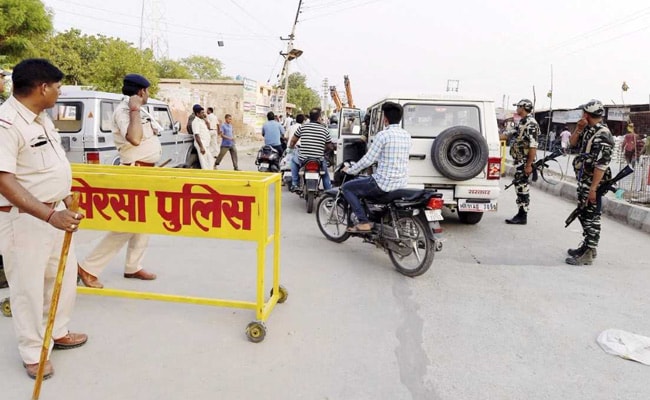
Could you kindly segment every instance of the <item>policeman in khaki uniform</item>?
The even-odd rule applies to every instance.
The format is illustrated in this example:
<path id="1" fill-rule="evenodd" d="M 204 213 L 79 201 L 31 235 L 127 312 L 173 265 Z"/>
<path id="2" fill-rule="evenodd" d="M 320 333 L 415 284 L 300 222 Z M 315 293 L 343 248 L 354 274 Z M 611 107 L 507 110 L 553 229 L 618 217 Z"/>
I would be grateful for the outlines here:
<path id="1" fill-rule="evenodd" d="M 573 166 L 577 182 L 577 190 L 578 204 L 583 206 L 577 217 L 583 228 L 583 240 L 579 248 L 567 250 L 570 257 L 565 260 L 568 265 L 591 265 L 597 254 L 596 249 L 599 243 L 601 227 L 601 211 L 597 205 L 597 197 L 596 192 L 601 182 L 612 178 L 610 167 L 614 143 L 613 137 L 609 129 L 602 121 L 604 113 L 604 105 L 598 100 L 592 100 L 581 106 L 583 117 L 577 122 L 576 127 L 570 138 L 570 143 L 572 147 L 579 145 L 580 153 L 574 158 Z"/>
<path id="2" fill-rule="evenodd" d="M 141 75 L 129 74 L 124 77 L 122 92 L 126 97 L 116 108 L 113 115 L 113 128 L 114 140 L 120 155 L 122 165 L 140 167 L 152 167 L 160 160 L 162 152 L 161 144 L 152 126 L 152 122 L 141 112 L 140 108 L 147 103 L 149 97 L 148 88 L 150 84 L 148 80 Z M 156 275 L 143 269 L 141 265 L 149 239 L 149 235 L 123 232 L 109 232 L 78 267 L 78 275 L 85 286 L 96 288 L 104 288 L 97 278 L 105 267 L 121 248 L 128 242 L 124 277 L 146 280 L 156 279 Z"/>
<path id="3" fill-rule="evenodd" d="M 516 194 L 517 196 L 516 203 L 519 208 L 518 213 L 512 218 L 505 221 L 508 224 L 516 224 L 523 225 L 527 224 L 527 216 L 530 200 L 528 178 L 532 172 L 532 166 L 536 157 L 536 152 L 540 130 L 538 123 L 530 114 L 533 109 L 533 103 L 527 99 L 522 99 L 517 103 L 512 105 L 517 106 L 516 113 L 521 117 L 510 148 L 510 154 L 514 161 L 515 166 L 520 166 L 524 164 L 523 171 L 517 168 L 514 179 L 520 182 L 515 185 Z"/>
<path id="4" fill-rule="evenodd" d="M 0 251 L 3 255 L 6 275 L 10 286 L 11 305 L 19 352 L 28 375 L 32 378 L 36 376 L 65 232 L 76 232 L 83 215 L 66 209 L 71 201 L 70 191 L 72 180 L 71 170 L 59 135 L 45 110 L 54 106 L 59 96 L 63 72 L 44 59 L 26 59 L 15 66 L 13 73 L 13 94 L 0 108 Z M 66 349 L 81 346 L 87 341 L 87 334 L 69 333 L 68 328 L 76 294 L 76 260 L 73 240 L 70 247 L 62 283 L 56 318 L 53 327 L 51 348 Z M 44 378 L 50 378 L 54 372 L 48 356 L 44 369 Z"/>

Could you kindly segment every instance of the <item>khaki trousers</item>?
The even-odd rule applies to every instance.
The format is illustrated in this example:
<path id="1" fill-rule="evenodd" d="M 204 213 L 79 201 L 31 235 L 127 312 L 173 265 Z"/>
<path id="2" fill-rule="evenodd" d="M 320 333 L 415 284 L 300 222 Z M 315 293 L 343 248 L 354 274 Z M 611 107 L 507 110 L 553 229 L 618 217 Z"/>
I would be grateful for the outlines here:
<path id="1" fill-rule="evenodd" d="M 109 232 L 88 255 L 80 265 L 85 271 L 98 278 L 107 265 L 122 248 L 128 243 L 124 273 L 135 273 L 142 269 L 142 263 L 149 239 L 149 235 L 145 234 L 141 234 L 120 232 Z"/>
<path id="2" fill-rule="evenodd" d="M 0 251 L 3 255 L 5 272 L 10 286 L 10 296 L 14 327 L 20 355 L 24 363 L 29 364 L 38 363 L 46 329 L 48 316 L 65 232 L 57 229 L 46 223 L 26 213 L 19 213 L 15 207 L 9 212 L 0 212 Z M 68 332 L 68 326 L 76 297 L 76 258 L 73 240 L 70 247 L 64 274 L 57 312 L 52 335 L 52 339 L 64 337 Z M 61 203 L 56 210 L 66 208 Z M 53 340 L 49 346 L 52 351 Z"/>

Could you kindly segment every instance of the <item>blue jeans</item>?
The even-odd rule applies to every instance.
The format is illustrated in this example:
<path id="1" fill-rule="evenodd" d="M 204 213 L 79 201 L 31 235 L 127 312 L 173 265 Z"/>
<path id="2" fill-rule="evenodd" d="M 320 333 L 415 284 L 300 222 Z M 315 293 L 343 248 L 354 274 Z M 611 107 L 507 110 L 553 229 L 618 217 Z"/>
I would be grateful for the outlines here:
<path id="1" fill-rule="evenodd" d="M 342 187 L 342 193 L 357 218 L 360 223 L 368 223 L 369 221 L 360 201 L 360 197 L 375 197 L 387 193 L 380 189 L 373 177 L 369 176 L 370 177 L 363 177 L 355 179 L 345 183 Z"/>
<path id="2" fill-rule="evenodd" d="M 297 187 L 299 184 L 299 170 L 305 162 L 299 159 L 299 152 L 294 150 L 293 156 L 291 162 L 292 182 L 292 186 Z M 322 177 L 323 186 L 325 190 L 331 189 L 332 186 L 329 174 L 327 170 L 328 166 L 326 160 L 322 158 L 321 163 L 321 171 L 325 171 Z"/>

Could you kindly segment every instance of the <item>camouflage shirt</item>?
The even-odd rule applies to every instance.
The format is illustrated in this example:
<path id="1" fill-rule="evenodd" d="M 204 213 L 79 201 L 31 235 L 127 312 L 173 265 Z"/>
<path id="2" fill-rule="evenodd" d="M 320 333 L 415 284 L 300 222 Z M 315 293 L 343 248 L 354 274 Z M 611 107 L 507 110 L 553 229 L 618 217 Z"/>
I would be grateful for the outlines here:
<path id="1" fill-rule="evenodd" d="M 532 115 L 528 115 L 520 120 L 513 138 L 510 149 L 510 155 L 512 156 L 515 163 L 520 163 L 526 160 L 530 148 L 537 148 L 540 128 L 537 122 Z"/>
<path id="2" fill-rule="evenodd" d="M 574 171 L 577 179 L 582 182 L 590 183 L 592 179 L 595 168 L 605 171 L 604 180 L 611 179 L 611 172 L 609 165 L 611 161 L 614 143 L 613 137 L 609 129 L 604 123 L 601 122 L 593 126 L 587 126 L 579 136 L 580 150 L 580 154 L 576 156 L 573 162 Z"/>

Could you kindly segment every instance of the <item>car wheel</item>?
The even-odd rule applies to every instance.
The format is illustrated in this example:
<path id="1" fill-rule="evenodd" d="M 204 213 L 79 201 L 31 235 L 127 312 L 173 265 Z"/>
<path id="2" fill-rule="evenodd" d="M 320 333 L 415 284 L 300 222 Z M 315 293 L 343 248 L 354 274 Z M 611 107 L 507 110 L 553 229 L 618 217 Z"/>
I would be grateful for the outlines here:
<path id="1" fill-rule="evenodd" d="M 433 166 L 444 176 L 450 179 L 459 181 L 466 180 L 473 178 L 483 171 L 486 166 L 488 161 L 489 151 L 486 141 L 478 131 L 472 128 L 464 126 L 457 126 L 446 129 L 437 136 L 433 143 L 431 150 L 431 158 Z"/>

